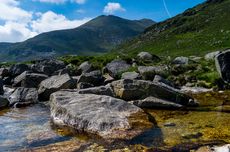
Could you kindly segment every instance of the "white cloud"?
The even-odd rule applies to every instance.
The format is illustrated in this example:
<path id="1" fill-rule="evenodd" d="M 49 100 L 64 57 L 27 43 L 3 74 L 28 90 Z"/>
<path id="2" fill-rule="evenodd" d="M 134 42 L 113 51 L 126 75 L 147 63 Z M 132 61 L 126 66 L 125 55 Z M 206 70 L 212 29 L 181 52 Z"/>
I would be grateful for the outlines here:
<path id="1" fill-rule="evenodd" d="M 13 0 L 1 0 L 0 5 L 0 11 L 1 9 L 0 16 L 0 20 L 5 20 L 16 21 L 25 22 L 31 19 L 32 17 L 32 13 L 30 12 L 28 12 L 20 8 L 19 7 L 19 1 Z"/>
<path id="2" fill-rule="evenodd" d="M 91 19 L 89 18 L 85 18 L 77 20 L 70 20 L 63 15 L 54 13 L 55 12 L 49 11 L 44 13 L 38 12 L 29 12 L 20 8 L 20 2 L 17 0 L 1 0 L 0 7 L 1 12 L 0 15 L 0 42 L 20 42 L 44 32 L 48 32 L 53 30 L 57 30 L 75 28 L 85 23 Z"/>
<path id="3" fill-rule="evenodd" d="M 104 8 L 103 12 L 107 14 L 113 14 L 117 11 L 127 11 L 120 5 L 122 4 L 118 3 L 109 2 Z"/>
<path id="4" fill-rule="evenodd" d="M 63 4 L 69 1 L 70 2 L 75 2 L 79 4 L 83 4 L 87 1 L 85 0 L 34 0 L 32 1 L 37 1 L 45 3 L 49 3 L 58 4 Z"/>
<path id="5" fill-rule="evenodd" d="M 85 18 L 81 20 L 68 20 L 65 16 L 58 14 L 55 13 L 51 11 L 49 11 L 41 15 L 39 19 L 32 21 L 31 28 L 32 26 L 33 31 L 37 32 L 38 33 L 48 32 L 48 31 L 64 29 L 68 29 L 77 27 L 85 23 L 90 20 L 89 18 Z"/>

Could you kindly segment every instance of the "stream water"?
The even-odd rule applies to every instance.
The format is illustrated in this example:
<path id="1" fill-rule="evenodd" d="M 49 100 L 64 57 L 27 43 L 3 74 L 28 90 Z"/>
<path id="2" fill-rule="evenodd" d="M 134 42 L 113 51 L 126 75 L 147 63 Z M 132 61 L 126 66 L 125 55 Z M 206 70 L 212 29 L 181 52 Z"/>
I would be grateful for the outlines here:
<path id="1" fill-rule="evenodd" d="M 230 114 L 228 110 L 221 111 L 219 108 L 224 105 L 228 106 L 228 101 L 226 101 L 230 96 L 230 92 L 220 94 L 218 93 L 205 93 L 193 96 L 200 101 L 201 105 L 198 109 L 192 109 L 184 111 L 151 110 L 145 110 L 154 118 L 157 123 L 158 127 L 147 131 L 143 134 L 130 141 L 104 141 L 101 139 L 93 136 L 71 133 L 65 129 L 55 128 L 50 121 L 49 115 L 49 106 L 42 104 L 37 104 L 29 107 L 17 109 L 9 109 L 0 111 L 0 151 L 27 151 L 31 150 L 36 151 L 71 151 L 76 150 L 81 151 L 90 150 L 95 151 L 99 149 L 101 151 L 121 149 L 127 149 L 135 151 L 142 149 L 156 148 L 167 149 L 191 145 L 214 144 L 218 143 L 219 144 L 230 143 Z"/>

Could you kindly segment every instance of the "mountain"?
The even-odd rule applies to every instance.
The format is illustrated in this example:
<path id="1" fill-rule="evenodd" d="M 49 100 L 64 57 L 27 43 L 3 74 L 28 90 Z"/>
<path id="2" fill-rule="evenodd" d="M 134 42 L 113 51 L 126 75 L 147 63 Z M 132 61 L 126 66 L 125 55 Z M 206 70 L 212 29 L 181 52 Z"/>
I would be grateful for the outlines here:
<path id="1" fill-rule="evenodd" d="M 205 2 L 187 10 L 181 14 L 162 22 L 160 22 L 146 29 L 143 34 L 129 41 L 122 44 L 116 49 L 114 51 L 118 53 L 127 54 L 133 56 L 141 51 L 148 51 L 152 53 L 157 55 L 170 56 L 178 56 L 185 55 L 183 56 L 195 55 L 199 56 L 209 52 L 229 48 L 230 46 L 230 0 L 209 0 Z"/>
<path id="2" fill-rule="evenodd" d="M 62 30 L 49 32 L 41 34 L 25 41 L 20 43 L 15 43 L 11 44 L 7 43 L 0 43 L 0 61 L 19 61 L 28 60 L 52 56 L 67 55 L 67 54 L 86 55 L 93 55 L 106 52 L 108 51 L 125 40 L 129 39 L 136 36 L 144 31 L 148 27 L 155 23 L 151 20 L 146 19 L 138 20 L 129 20 L 114 16 L 111 15 L 107 16 L 102 15 L 98 17 L 79 27 L 74 29 Z"/>

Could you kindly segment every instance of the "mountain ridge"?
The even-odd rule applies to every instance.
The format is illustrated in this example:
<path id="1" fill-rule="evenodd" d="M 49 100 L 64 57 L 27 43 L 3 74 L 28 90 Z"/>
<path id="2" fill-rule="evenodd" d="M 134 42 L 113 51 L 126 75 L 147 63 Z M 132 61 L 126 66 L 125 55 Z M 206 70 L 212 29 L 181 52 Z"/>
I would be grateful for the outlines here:
<path id="1" fill-rule="evenodd" d="M 115 46 L 119 44 L 123 41 L 131 38 L 143 32 L 145 29 L 156 22 L 147 19 L 141 20 L 131 20 L 125 19 L 115 16 L 110 15 L 108 16 L 102 15 L 76 28 L 63 30 L 59 30 L 43 33 L 38 35 L 23 42 L 13 43 L 0 43 L 0 61 L 18 61 L 31 60 L 39 58 L 46 58 L 50 56 L 56 56 L 72 54 L 79 55 L 93 55 L 107 52 Z"/>

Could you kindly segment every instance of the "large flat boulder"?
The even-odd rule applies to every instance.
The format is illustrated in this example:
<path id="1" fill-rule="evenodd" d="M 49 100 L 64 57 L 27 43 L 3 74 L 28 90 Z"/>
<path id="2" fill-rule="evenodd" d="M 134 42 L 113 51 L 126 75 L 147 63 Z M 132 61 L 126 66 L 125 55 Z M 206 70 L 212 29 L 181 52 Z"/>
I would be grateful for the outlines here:
<path id="1" fill-rule="evenodd" d="M 125 80 L 120 80 L 112 82 L 111 84 L 113 89 L 116 96 L 122 99 L 127 101 L 144 99 L 150 96 L 156 97 L 160 99 L 166 100 L 171 102 L 187 106 L 194 106 L 198 104 L 189 96 L 181 92 L 181 91 L 166 85 L 162 83 L 153 82 L 141 80 L 135 80 L 123 79 Z"/>
<path id="2" fill-rule="evenodd" d="M 64 74 L 59 76 L 60 75 L 53 76 L 49 78 L 44 80 L 40 83 L 38 92 L 39 94 L 39 100 L 44 101 L 50 100 L 49 99 L 50 95 L 53 93 L 62 89 L 71 89 L 75 87 L 76 86 L 75 82 L 68 74 Z"/>
<path id="3" fill-rule="evenodd" d="M 221 77 L 225 82 L 230 83 L 230 50 L 227 50 L 223 52 L 217 55 L 216 54 L 215 61 L 217 70 Z"/>
<path id="4" fill-rule="evenodd" d="M 36 103 L 38 102 L 38 93 L 36 88 L 28 88 L 18 87 L 20 88 L 16 88 L 13 92 L 8 98 L 10 102 L 10 105 L 13 106 L 19 107 L 20 106 L 24 106 Z"/>
<path id="5" fill-rule="evenodd" d="M 141 133 L 146 129 L 152 128 L 152 124 L 148 120 L 148 116 L 139 108 L 122 100 L 107 96 L 100 95 L 86 94 L 80 94 L 76 91 L 59 91 L 52 94 L 50 99 L 51 113 L 51 117 L 54 123 L 58 125 L 66 125 L 70 127 L 74 128 L 79 131 L 96 134 L 108 139 L 118 139 L 116 138 L 124 139 L 129 139 L 134 137 Z"/>

